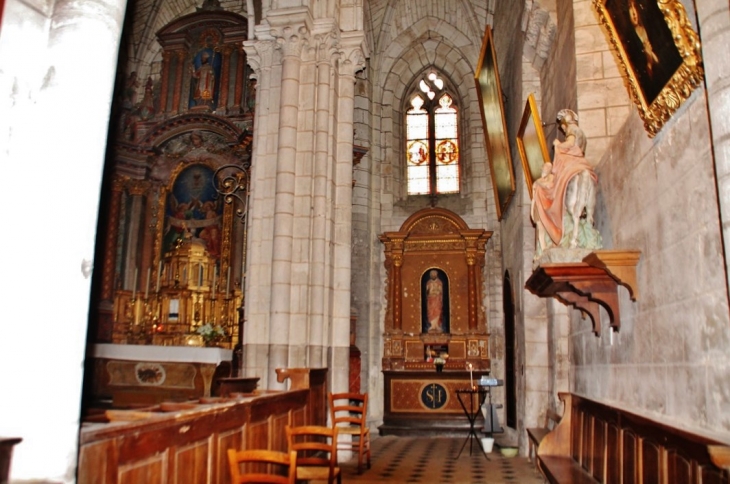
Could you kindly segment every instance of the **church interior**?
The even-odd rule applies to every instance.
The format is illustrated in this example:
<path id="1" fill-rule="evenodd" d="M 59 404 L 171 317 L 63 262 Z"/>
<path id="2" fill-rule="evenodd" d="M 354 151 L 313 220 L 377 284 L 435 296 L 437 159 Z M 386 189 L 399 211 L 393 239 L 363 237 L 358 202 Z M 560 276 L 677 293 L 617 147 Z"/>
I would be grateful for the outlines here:
<path id="1" fill-rule="evenodd" d="M 328 393 L 367 394 L 366 424 L 374 436 L 445 437 L 489 437 L 536 462 L 547 482 L 565 482 L 563 471 L 599 483 L 730 483 L 730 283 L 726 240 L 730 242 L 730 65 L 730 5 L 716 0 L 178 0 L 83 1 L 4 0 L 0 5 L 0 197 L 10 226 L 21 228 L 2 242 L 2 334 L 0 338 L 0 483 L 230 483 L 224 449 L 254 447 L 284 450 L 286 425 L 330 424 Z"/>

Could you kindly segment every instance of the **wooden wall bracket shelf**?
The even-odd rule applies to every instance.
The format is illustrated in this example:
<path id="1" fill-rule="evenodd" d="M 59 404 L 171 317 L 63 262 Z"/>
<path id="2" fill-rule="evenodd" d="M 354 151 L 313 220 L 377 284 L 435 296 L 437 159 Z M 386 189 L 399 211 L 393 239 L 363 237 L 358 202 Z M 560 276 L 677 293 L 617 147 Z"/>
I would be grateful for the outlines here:
<path id="1" fill-rule="evenodd" d="M 564 303 L 586 312 L 591 318 L 595 335 L 600 337 L 600 319 L 599 306 L 603 307 L 609 315 L 611 327 L 618 331 L 620 327 L 620 318 L 618 298 L 618 286 L 622 285 L 626 287 L 632 300 L 636 301 L 638 297 L 638 288 L 636 278 L 636 269 L 641 251 L 623 251 L 601 250 L 590 253 L 581 262 L 569 263 L 546 263 L 537 267 L 526 283 L 526 288 L 539 297 L 554 297 Z"/>

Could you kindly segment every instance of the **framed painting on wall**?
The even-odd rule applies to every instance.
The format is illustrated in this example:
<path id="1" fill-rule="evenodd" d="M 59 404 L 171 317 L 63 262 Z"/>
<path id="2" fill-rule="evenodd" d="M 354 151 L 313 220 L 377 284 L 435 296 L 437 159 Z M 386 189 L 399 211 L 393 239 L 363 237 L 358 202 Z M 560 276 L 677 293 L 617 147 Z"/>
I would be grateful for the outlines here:
<path id="1" fill-rule="evenodd" d="M 692 28 L 683 6 L 679 0 L 593 0 L 593 6 L 597 13 L 600 22 L 606 29 L 610 43 L 617 53 L 620 66 L 626 77 L 630 96 L 637 107 L 650 138 L 655 136 L 665 123 L 701 82 L 704 76 L 699 38 Z"/>
<path id="2" fill-rule="evenodd" d="M 486 143 L 495 198 L 498 220 L 501 220 L 515 192 L 515 183 L 504 112 L 503 100 L 491 28 L 487 25 L 475 74 L 475 78 Z"/>
<path id="3" fill-rule="evenodd" d="M 542 176 L 542 169 L 544 164 L 550 161 L 550 158 L 541 120 L 533 93 L 530 93 L 528 97 L 516 140 L 521 160 L 528 191 L 532 198 L 532 184 Z"/>

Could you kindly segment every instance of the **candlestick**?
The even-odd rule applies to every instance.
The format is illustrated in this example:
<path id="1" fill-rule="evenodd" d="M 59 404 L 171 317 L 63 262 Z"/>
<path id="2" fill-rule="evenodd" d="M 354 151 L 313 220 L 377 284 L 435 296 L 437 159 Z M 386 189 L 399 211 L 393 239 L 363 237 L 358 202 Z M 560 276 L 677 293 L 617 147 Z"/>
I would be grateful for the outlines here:
<path id="1" fill-rule="evenodd" d="M 156 288 L 156 292 L 159 293 L 160 289 L 160 285 L 162 269 L 162 261 L 160 261 L 158 266 L 158 270 Z"/>
<path id="2" fill-rule="evenodd" d="M 226 297 L 228 297 L 230 290 L 230 284 L 231 268 L 229 265 L 227 273 Z"/>
<path id="3" fill-rule="evenodd" d="M 136 266 L 134 272 L 133 285 L 133 289 L 132 300 L 135 300 L 136 298 L 137 278 L 137 269 Z"/>
<path id="4" fill-rule="evenodd" d="M 151 274 L 151 267 L 148 267 L 147 277 L 146 281 L 145 294 L 145 300 L 147 300 L 149 291 Z"/>

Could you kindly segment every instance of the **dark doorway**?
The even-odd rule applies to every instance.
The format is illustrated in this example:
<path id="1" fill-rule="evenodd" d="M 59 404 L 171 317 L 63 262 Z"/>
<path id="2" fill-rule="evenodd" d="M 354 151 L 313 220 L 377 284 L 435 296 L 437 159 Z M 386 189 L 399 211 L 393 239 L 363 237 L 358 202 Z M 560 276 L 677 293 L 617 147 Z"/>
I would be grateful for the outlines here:
<path id="1" fill-rule="evenodd" d="M 514 303 L 510 276 L 509 272 L 505 272 L 503 287 L 503 309 L 505 320 L 505 381 L 506 403 L 506 425 L 511 428 L 517 428 L 516 389 L 515 358 L 516 360 L 515 335 Z"/>

